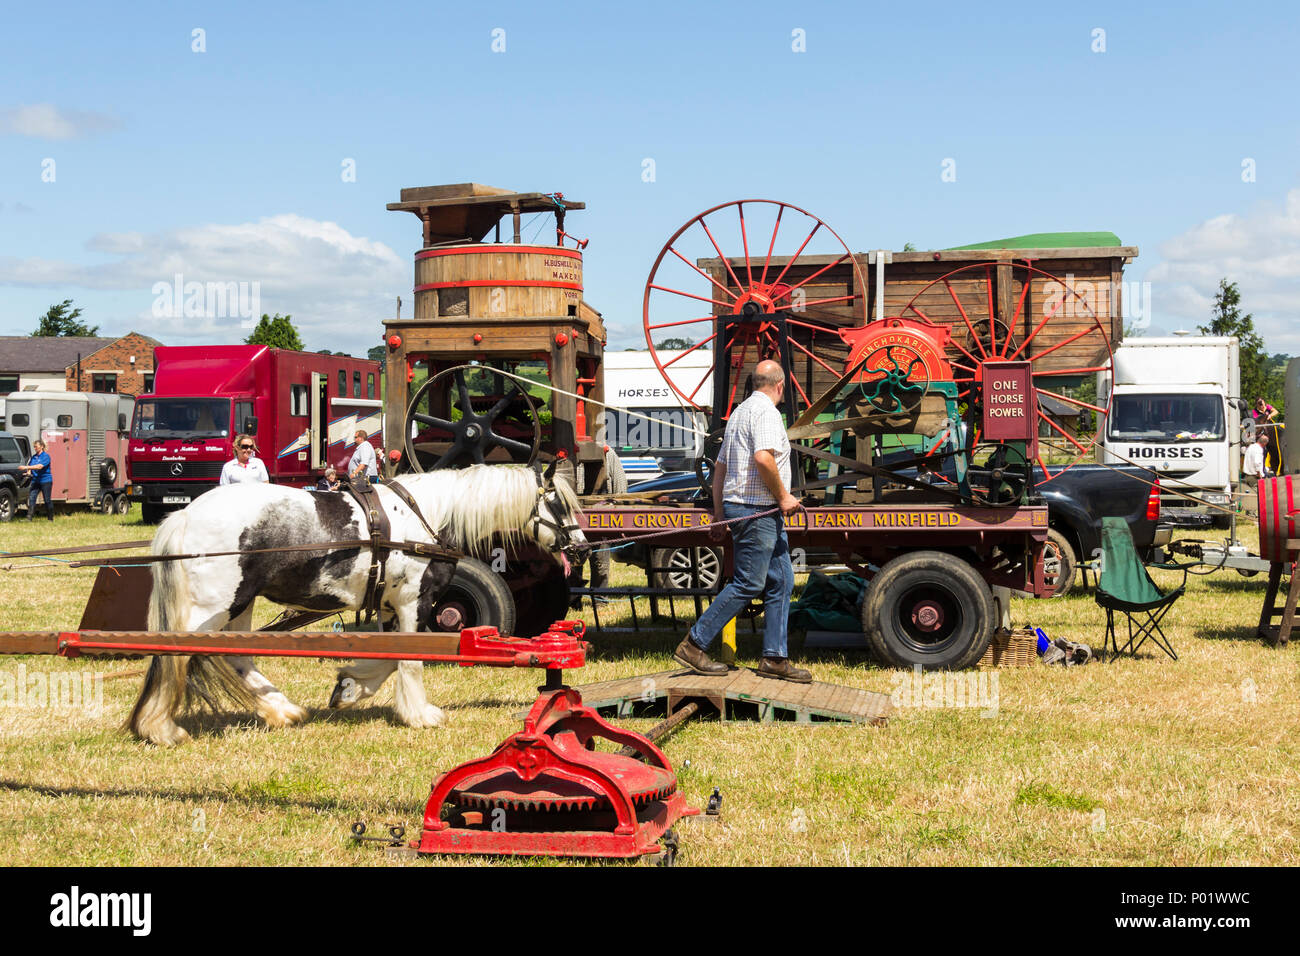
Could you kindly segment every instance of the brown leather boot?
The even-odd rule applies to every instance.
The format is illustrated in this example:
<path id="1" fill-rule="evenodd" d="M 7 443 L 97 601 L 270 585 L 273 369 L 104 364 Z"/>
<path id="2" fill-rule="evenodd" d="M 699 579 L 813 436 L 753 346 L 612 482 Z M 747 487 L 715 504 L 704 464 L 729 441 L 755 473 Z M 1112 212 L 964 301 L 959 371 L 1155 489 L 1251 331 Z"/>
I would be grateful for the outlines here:
<path id="1" fill-rule="evenodd" d="M 708 676 L 714 676 L 728 673 L 730 668 L 725 664 L 714 660 L 691 640 L 688 635 L 676 648 L 673 655 L 674 659 L 698 674 Z"/>
<path id="2" fill-rule="evenodd" d="M 812 683 L 812 674 L 807 670 L 793 666 L 787 658 L 763 658 L 756 672 L 762 676 L 782 679 L 798 683 Z"/>

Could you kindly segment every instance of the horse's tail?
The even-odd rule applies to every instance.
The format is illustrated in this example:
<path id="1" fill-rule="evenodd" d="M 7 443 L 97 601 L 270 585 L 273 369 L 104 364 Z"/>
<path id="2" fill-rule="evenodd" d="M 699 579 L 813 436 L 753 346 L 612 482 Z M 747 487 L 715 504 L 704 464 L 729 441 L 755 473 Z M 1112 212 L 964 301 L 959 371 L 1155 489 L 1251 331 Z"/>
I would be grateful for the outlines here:
<path id="1" fill-rule="evenodd" d="M 149 604 L 148 628 L 156 631 L 183 630 L 188 627 L 188 618 L 192 605 L 185 562 L 181 560 L 154 561 L 152 568 L 152 591 Z M 161 524 L 153 540 L 153 554 L 168 555 L 184 553 L 184 539 L 188 526 L 188 515 L 184 509 L 169 515 Z"/>
<path id="2" fill-rule="evenodd" d="M 188 739 L 188 733 L 174 719 L 196 698 L 215 708 L 216 697 L 227 696 L 246 704 L 252 697 L 227 662 L 200 657 L 164 656 L 152 658 L 145 680 L 127 723 L 128 729 L 139 738 L 168 747 Z M 148 624 L 150 631 L 188 630 L 192 602 L 185 561 L 156 561 L 152 568 L 152 591 L 149 604 Z M 182 510 L 166 518 L 153 539 L 153 554 L 167 555 L 184 553 L 184 539 L 188 524 L 188 513 Z"/>

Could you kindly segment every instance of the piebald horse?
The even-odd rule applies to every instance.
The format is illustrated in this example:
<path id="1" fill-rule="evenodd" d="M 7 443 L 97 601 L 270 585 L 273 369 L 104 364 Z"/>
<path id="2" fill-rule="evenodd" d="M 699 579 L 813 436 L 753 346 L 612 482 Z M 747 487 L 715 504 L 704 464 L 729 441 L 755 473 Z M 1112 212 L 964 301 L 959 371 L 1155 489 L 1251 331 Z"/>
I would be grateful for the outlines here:
<path id="1" fill-rule="evenodd" d="M 364 601 L 372 555 L 368 547 L 321 551 L 264 551 L 302 544 L 367 540 L 366 516 L 351 495 L 264 484 L 242 484 L 215 488 L 164 520 L 153 539 L 154 555 L 193 554 L 205 556 L 153 563 L 148 628 L 163 631 L 251 630 L 254 600 L 258 595 L 293 609 L 326 612 L 360 608 Z M 589 546 L 578 525 L 579 504 L 570 484 L 551 467 L 544 475 L 525 466 L 477 465 L 461 470 L 443 470 L 393 479 L 408 491 L 441 544 L 470 554 L 481 552 L 496 534 L 508 541 L 533 540 L 543 549 L 562 554 L 565 565 Z M 221 697 L 257 714 L 270 728 L 300 723 L 308 716 L 258 671 L 252 657 L 171 657 L 154 657 L 127 725 L 137 737 L 168 747 L 186 741 L 189 735 L 174 719 L 197 698 L 215 709 Z M 431 610 L 454 576 L 454 564 L 392 549 L 385 560 L 379 613 L 400 632 L 427 629 Z M 437 727 L 445 722 L 443 711 L 426 700 L 420 662 L 362 660 L 340 668 L 330 707 L 351 706 L 375 693 L 394 670 L 399 674 L 393 702 L 397 718 L 410 727 Z M 425 524 L 389 488 L 377 484 L 375 492 L 391 523 L 391 541 L 431 543 Z"/>

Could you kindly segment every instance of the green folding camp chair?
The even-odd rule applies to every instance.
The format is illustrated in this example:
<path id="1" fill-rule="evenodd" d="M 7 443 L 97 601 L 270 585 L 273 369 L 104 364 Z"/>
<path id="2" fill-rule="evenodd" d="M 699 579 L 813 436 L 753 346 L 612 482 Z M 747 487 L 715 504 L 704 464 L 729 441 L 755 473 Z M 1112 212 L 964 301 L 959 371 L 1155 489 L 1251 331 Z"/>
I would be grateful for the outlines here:
<path id="1" fill-rule="evenodd" d="M 1163 594 L 1152 580 L 1136 551 L 1130 529 L 1123 518 L 1106 516 L 1102 520 L 1102 569 L 1095 595 L 1096 603 L 1107 611 L 1107 629 L 1102 654 L 1104 659 L 1108 648 L 1113 648 L 1112 662 L 1124 649 L 1133 654 L 1149 638 L 1175 661 L 1178 657 L 1160 625 L 1164 615 L 1185 590 L 1187 571 L 1184 570 L 1183 585 Z M 1116 613 L 1125 615 L 1128 625 L 1128 639 L 1122 650 L 1119 646 L 1115 623 Z"/>

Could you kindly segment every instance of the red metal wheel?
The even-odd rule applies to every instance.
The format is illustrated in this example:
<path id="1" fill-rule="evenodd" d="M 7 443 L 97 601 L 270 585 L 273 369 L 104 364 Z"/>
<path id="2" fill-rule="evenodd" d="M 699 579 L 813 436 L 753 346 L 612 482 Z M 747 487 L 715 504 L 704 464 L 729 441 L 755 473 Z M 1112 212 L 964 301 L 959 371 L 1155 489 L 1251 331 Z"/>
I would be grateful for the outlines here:
<path id="1" fill-rule="evenodd" d="M 721 406 L 723 420 L 746 394 L 743 387 L 754 364 L 765 357 L 781 361 L 780 324 L 787 324 L 792 368 L 787 368 L 787 396 L 795 416 L 843 373 L 848 351 L 836 330 L 863 323 L 863 296 L 867 285 L 858 263 L 841 238 L 824 221 L 798 207 L 779 201 L 749 199 L 720 204 L 695 216 L 673 234 L 656 259 L 646 283 L 643 306 L 643 329 L 654 362 L 670 386 L 691 408 L 709 408 L 718 403 L 706 392 L 706 384 L 726 391 Z M 730 367 L 716 370 L 719 332 L 732 343 Z M 697 360 L 699 351 L 712 350 L 715 359 L 705 367 Z M 729 241 L 740 255 L 728 256 L 722 246 Z M 849 283 L 842 279 L 845 262 L 852 264 Z"/>
<path id="2" fill-rule="evenodd" d="M 1014 310 L 1010 316 L 999 315 L 995 306 L 997 262 L 975 263 L 952 271 L 928 283 L 906 303 L 897 315 L 950 325 L 955 353 L 951 363 L 960 401 L 966 403 L 966 448 L 974 450 L 980 443 L 980 406 L 983 390 L 983 363 L 989 361 L 1030 361 L 1035 390 L 1071 406 L 1098 414 L 1098 428 L 1109 410 L 1109 395 L 1091 402 L 1061 391 L 1112 369 L 1111 335 L 1084 294 L 1055 276 L 1023 261 L 1011 263 Z M 1038 442 L 1059 452 L 1064 461 L 1048 463 L 1040 450 L 1036 459 L 1044 474 L 1043 485 L 1092 452 L 1098 438 L 1072 435 L 1039 407 L 1038 420 L 1048 425 L 1051 436 Z"/>

